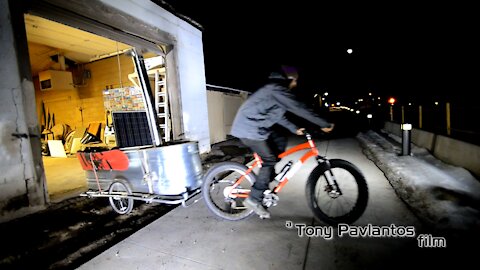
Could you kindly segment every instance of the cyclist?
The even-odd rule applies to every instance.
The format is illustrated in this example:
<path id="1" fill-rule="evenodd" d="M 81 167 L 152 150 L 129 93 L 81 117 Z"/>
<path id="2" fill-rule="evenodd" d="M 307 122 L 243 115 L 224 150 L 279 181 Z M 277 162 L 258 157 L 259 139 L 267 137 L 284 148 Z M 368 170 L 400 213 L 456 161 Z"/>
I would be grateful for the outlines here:
<path id="1" fill-rule="evenodd" d="M 319 126 L 323 132 L 327 133 L 332 131 L 334 124 L 328 122 L 314 113 L 303 104 L 295 99 L 294 95 L 289 91 L 297 86 L 298 73 L 295 67 L 283 66 L 277 70 L 270 73 L 268 83 L 260 88 L 245 101 L 239 109 L 233 122 L 230 134 L 238 138 L 248 147 L 259 155 L 263 161 L 262 165 L 257 176 L 257 180 L 252 187 L 249 197 L 245 199 L 244 204 L 247 208 L 251 209 L 262 218 L 270 218 L 270 214 L 262 203 L 264 191 L 269 188 L 269 183 L 271 179 L 275 164 L 278 162 L 277 155 L 285 150 L 286 144 L 286 138 L 282 138 L 277 132 L 273 131 L 273 127 L 277 124 L 282 126 L 297 135 L 303 135 L 304 128 L 300 128 L 286 119 L 285 114 L 288 111 L 313 123 Z"/>

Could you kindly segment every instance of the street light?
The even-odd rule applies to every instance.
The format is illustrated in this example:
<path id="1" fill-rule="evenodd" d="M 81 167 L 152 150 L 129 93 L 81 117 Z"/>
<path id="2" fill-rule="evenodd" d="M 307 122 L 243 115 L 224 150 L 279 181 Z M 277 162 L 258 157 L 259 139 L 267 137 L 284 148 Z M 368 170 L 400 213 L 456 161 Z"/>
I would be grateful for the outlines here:
<path id="1" fill-rule="evenodd" d="M 388 104 L 389 102 L 391 106 L 390 107 L 390 121 L 394 122 L 393 121 L 393 106 L 396 101 L 396 99 L 392 97 L 390 97 L 388 101 Z"/>

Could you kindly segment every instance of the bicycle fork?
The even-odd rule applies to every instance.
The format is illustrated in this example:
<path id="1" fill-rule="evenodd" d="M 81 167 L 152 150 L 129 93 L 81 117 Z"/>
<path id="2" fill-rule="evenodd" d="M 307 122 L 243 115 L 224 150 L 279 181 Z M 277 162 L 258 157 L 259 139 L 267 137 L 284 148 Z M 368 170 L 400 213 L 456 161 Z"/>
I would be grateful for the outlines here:
<path id="1" fill-rule="evenodd" d="M 331 169 L 330 163 L 328 159 L 325 158 L 318 155 L 317 160 L 321 165 L 323 163 L 327 168 L 325 171 L 324 175 L 326 179 L 327 183 L 327 187 L 326 185 L 325 190 L 332 198 L 337 198 L 343 194 L 338 185 L 338 183 Z"/>

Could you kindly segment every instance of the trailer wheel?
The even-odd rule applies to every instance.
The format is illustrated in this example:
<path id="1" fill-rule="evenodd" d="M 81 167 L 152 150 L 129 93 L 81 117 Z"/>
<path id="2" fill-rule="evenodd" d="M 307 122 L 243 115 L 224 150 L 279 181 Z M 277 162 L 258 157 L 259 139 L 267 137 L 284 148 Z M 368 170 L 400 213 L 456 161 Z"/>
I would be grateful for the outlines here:
<path id="1" fill-rule="evenodd" d="M 110 204 L 115 212 L 119 214 L 127 214 L 131 212 L 133 208 L 134 199 L 128 198 L 122 198 L 122 196 L 131 195 L 132 192 L 128 184 L 122 181 L 116 181 L 111 184 L 109 190 L 109 194 L 113 195 L 109 199 Z"/>

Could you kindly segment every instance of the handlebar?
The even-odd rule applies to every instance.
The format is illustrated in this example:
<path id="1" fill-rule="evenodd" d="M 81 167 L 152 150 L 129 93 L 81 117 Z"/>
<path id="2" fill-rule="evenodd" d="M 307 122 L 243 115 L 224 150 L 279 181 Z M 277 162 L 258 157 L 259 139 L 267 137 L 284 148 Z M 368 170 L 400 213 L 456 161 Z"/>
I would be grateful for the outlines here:
<path id="1" fill-rule="evenodd" d="M 308 129 L 302 128 L 301 128 L 298 130 L 302 129 L 303 135 L 307 136 L 307 138 L 311 137 L 311 133 L 306 130 Z M 330 133 L 333 129 L 335 125 L 333 124 L 330 125 L 332 126 L 328 127 L 332 129 L 328 131 L 327 132 L 323 130 L 324 128 L 319 129 L 323 132 L 320 134 L 326 134 Z"/>

